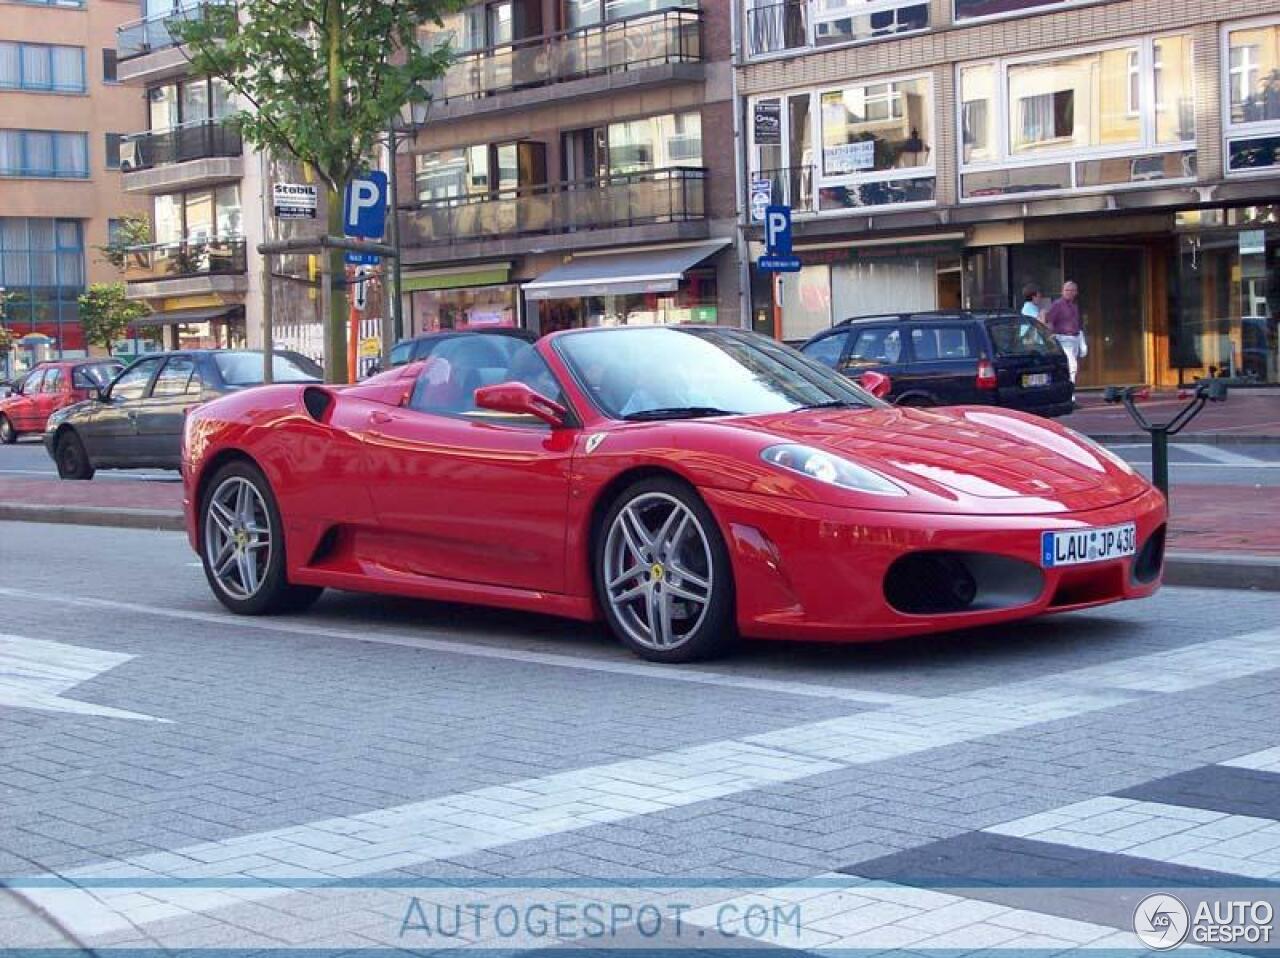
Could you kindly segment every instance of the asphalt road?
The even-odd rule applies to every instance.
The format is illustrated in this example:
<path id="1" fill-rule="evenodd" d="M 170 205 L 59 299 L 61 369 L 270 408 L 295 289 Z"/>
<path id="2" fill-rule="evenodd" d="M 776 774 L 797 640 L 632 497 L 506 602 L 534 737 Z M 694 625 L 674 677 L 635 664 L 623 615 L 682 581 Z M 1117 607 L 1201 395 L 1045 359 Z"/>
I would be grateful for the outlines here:
<path id="1" fill-rule="evenodd" d="M 800 902 L 800 932 L 739 928 L 733 942 L 821 952 L 826 948 L 1135 947 L 1131 921 L 1143 888 L 1088 894 L 1089 882 L 1144 887 L 1272 874 L 1280 820 L 1280 636 L 1273 594 L 1167 589 L 1149 600 L 1007 626 L 874 646 L 749 643 L 734 658 L 690 668 L 642 664 L 597 629 L 545 617 L 330 592 L 306 615 L 244 620 L 220 610 L 181 534 L 0 522 L 0 883 L 0 937 L 12 947 L 54 946 L 440 948 L 411 910 L 420 896 L 573 902 L 578 885 L 611 902 L 643 894 L 692 903 L 682 932 L 667 924 L 654 937 L 626 922 L 603 942 L 715 948 L 724 902 Z M 580 939 L 523 927 L 518 942 L 487 923 L 470 938 L 511 949 Z M 40 883 L 55 872 L 95 894 Z M 1046 884 L 1080 885 L 1065 897 Z"/>

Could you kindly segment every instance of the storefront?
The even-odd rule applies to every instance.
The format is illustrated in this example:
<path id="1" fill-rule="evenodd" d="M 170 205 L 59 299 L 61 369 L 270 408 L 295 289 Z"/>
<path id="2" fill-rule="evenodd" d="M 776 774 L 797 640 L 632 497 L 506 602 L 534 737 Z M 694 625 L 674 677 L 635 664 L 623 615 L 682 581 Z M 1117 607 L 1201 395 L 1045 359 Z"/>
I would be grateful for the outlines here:
<path id="1" fill-rule="evenodd" d="M 522 325 L 519 286 L 509 281 L 510 263 L 440 270 L 406 272 L 403 279 L 405 328 L 406 337 L 446 329 L 484 327 L 517 327 Z"/>
<path id="2" fill-rule="evenodd" d="M 697 323 L 716 324 L 719 318 L 719 286 L 715 261 L 730 241 L 714 240 L 668 247 L 619 252 L 576 254 L 571 260 L 546 271 L 523 287 L 525 300 L 529 304 L 531 321 L 536 319 L 537 331 L 544 334 L 562 329 L 604 326 Z"/>

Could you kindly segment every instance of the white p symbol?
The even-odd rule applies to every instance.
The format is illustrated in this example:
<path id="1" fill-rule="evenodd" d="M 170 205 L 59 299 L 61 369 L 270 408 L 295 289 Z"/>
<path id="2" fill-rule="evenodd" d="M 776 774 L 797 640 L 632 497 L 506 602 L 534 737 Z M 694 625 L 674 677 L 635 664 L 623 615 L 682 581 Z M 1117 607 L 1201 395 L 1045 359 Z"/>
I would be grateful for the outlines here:
<path id="1" fill-rule="evenodd" d="M 788 224 L 788 217 L 783 213 L 777 210 L 769 210 L 766 217 L 766 243 L 771 250 L 776 249 L 780 238 L 787 228 Z"/>
<path id="2" fill-rule="evenodd" d="M 359 225 L 362 210 L 375 207 L 380 199 L 379 189 L 375 183 L 369 180 L 352 180 L 351 189 L 351 199 L 348 211 L 348 227 L 355 227 Z"/>

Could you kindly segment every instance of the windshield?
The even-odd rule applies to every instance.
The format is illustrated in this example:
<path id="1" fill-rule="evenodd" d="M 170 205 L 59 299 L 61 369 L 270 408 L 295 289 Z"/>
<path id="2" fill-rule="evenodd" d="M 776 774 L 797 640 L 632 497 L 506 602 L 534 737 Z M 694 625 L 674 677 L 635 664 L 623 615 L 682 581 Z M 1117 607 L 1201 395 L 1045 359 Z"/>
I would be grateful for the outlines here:
<path id="1" fill-rule="evenodd" d="M 244 386 L 259 385 L 263 383 L 263 353 L 243 352 L 218 352 L 213 357 L 221 377 L 228 386 Z M 277 383 L 293 383 L 319 381 L 323 376 L 319 366 L 302 355 L 290 354 L 274 354 L 272 368 L 273 381 Z"/>
<path id="2" fill-rule="evenodd" d="M 802 407 L 848 405 L 866 408 L 880 403 L 832 371 L 812 361 L 792 349 L 753 333 L 701 328 L 631 328 L 574 333 L 559 338 L 556 345 L 574 375 L 606 415 L 616 419 L 673 418 L 683 415 L 765 414 L 791 411 Z"/>
<path id="3" fill-rule="evenodd" d="M 1027 317 L 1011 317 L 988 321 L 988 328 L 997 356 L 1043 356 L 1058 352 L 1061 348 L 1052 337 L 1047 327 L 1038 321 Z"/>

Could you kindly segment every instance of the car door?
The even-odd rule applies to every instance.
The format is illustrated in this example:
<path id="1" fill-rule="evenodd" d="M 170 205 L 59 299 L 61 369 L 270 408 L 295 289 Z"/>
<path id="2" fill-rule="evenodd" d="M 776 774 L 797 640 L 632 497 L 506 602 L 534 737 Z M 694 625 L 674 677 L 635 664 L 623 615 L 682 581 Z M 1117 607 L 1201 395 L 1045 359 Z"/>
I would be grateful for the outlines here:
<path id="1" fill-rule="evenodd" d="M 41 368 L 32 372 L 22 381 L 20 389 L 21 394 L 14 404 L 5 410 L 16 432 L 30 432 L 36 430 L 34 423 L 38 415 L 38 403 L 41 387 L 45 374 L 45 369 Z"/>
<path id="2" fill-rule="evenodd" d="M 907 370 L 907 364 L 902 331 L 897 323 L 877 324 L 871 325 L 860 325 L 852 328 L 848 346 L 838 368 L 845 375 L 856 380 L 863 372 L 874 371 L 886 374 L 891 378 L 891 390 L 888 398 L 893 399 L 900 393 Z"/>
<path id="3" fill-rule="evenodd" d="M 122 372 L 112 383 L 104 399 L 77 426 L 93 463 L 127 466 L 139 464 L 142 458 L 138 445 L 136 420 L 140 403 L 149 393 L 151 382 L 163 363 L 165 357 L 149 357 L 137 361 Z"/>
<path id="4" fill-rule="evenodd" d="M 922 323 L 909 326 L 910 371 L 903 389 L 911 390 L 896 392 L 903 404 L 934 404 L 947 405 L 979 402 L 976 383 L 978 361 L 981 348 L 974 324 L 961 321 L 953 323 Z"/>
<path id="5" fill-rule="evenodd" d="M 30 430 L 34 432 L 43 432 L 49 416 L 60 407 L 67 404 L 69 387 L 69 379 L 66 369 L 58 365 L 46 368 L 39 395 L 35 399 L 35 416 Z"/>
<path id="6" fill-rule="evenodd" d="M 194 358 L 186 353 L 167 357 L 155 378 L 149 394 L 137 402 L 136 415 L 136 448 L 140 458 L 150 464 L 166 468 L 178 468 L 180 461 L 180 441 L 187 408 L 198 404 L 201 385 Z"/>
<path id="7" fill-rule="evenodd" d="M 382 536 L 377 561 L 383 566 L 404 573 L 521 589 L 563 592 L 565 527 L 576 428 L 554 428 L 531 416 L 498 415 L 475 408 L 474 389 L 506 380 L 510 372 L 502 350 L 482 336 L 467 336 L 440 345 L 417 378 L 407 407 L 371 407 L 365 429 L 369 486 Z M 538 390 L 560 389 L 541 356 L 525 354 L 519 362 L 535 372 L 520 377 Z"/>

